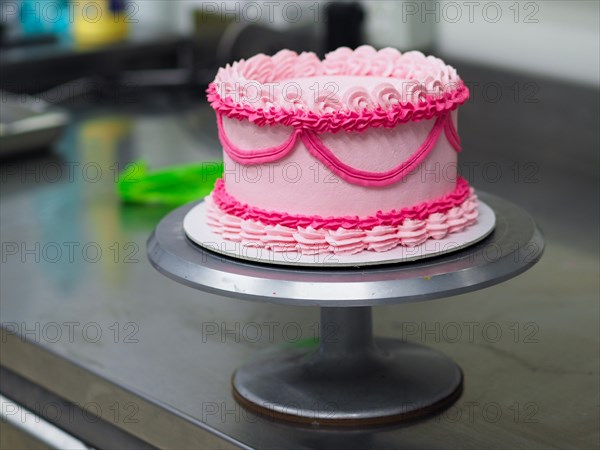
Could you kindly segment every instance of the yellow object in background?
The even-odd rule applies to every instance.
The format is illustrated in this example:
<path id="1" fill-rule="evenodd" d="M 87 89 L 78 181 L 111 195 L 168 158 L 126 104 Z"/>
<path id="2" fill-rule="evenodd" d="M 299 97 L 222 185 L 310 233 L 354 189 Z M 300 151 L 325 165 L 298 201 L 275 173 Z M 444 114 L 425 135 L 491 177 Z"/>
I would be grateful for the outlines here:
<path id="1" fill-rule="evenodd" d="M 80 125 L 77 144 L 84 182 L 80 188 L 86 205 L 82 215 L 84 229 L 88 229 L 95 242 L 105 253 L 105 257 L 99 260 L 99 266 L 103 268 L 104 282 L 107 286 L 119 286 L 127 282 L 126 266 L 118 265 L 114 262 L 123 262 L 127 256 L 137 252 L 136 244 L 128 242 L 121 226 L 121 216 L 120 201 L 114 194 L 114 183 L 125 164 L 121 167 L 119 162 L 128 158 L 119 154 L 122 142 L 130 137 L 133 125 L 129 118 L 117 115 L 110 115 L 91 119 Z"/>
<path id="2" fill-rule="evenodd" d="M 92 1 L 80 0 L 73 3 L 72 10 L 74 11 L 73 34 L 76 44 L 81 47 L 91 47 L 114 43 L 122 40 L 128 35 L 129 29 L 129 20 L 126 13 L 124 1 L 106 0 L 96 0 Z"/>

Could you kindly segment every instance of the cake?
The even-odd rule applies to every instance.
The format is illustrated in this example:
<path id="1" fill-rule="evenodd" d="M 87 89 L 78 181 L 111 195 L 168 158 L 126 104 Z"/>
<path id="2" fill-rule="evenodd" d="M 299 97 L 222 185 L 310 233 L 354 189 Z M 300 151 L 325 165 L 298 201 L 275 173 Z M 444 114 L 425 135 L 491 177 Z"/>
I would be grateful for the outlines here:
<path id="1" fill-rule="evenodd" d="M 413 247 L 463 231 L 477 221 L 478 205 L 473 189 L 458 175 L 457 156 L 461 149 L 457 128 L 457 110 L 469 97 L 468 89 L 453 68 L 437 58 L 414 51 L 403 53 L 391 48 L 376 50 L 368 45 L 356 49 L 340 48 L 319 59 L 314 53 L 283 50 L 272 56 L 260 54 L 221 68 L 207 90 L 209 102 L 215 111 L 219 137 L 224 153 L 224 174 L 206 201 L 208 226 L 225 240 L 278 252 L 295 252 L 308 255 L 390 251 L 398 246 Z"/>

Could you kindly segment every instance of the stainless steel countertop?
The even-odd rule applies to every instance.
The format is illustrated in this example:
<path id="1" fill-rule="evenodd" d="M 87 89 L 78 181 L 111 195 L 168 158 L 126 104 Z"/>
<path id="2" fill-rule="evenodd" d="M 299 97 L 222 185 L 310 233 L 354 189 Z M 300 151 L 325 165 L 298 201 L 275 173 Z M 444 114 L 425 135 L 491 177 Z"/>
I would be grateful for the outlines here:
<path id="1" fill-rule="evenodd" d="M 476 187 L 503 196 L 529 210 L 545 234 L 546 254 L 528 273 L 497 286 L 444 300 L 374 308 L 374 333 L 424 343 L 445 352 L 461 366 L 465 375 L 465 393 L 449 411 L 431 419 L 392 427 L 345 430 L 292 426 L 256 417 L 235 404 L 230 391 L 230 376 L 237 367 L 272 345 L 312 345 L 318 319 L 318 308 L 244 302 L 195 291 L 158 274 L 145 258 L 145 241 L 167 209 L 121 205 L 114 194 L 114 169 L 143 156 L 153 167 L 220 157 L 213 116 L 205 104 L 194 107 L 163 107 L 160 101 L 80 110 L 54 155 L 4 162 L 1 173 L 1 220 L 2 264 L 0 289 L 2 333 L 0 363 L 4 368 L 104 419 L 109 424 L 159 448 L 219 448 L 235 446 L 255 448 L 589 448 L 598 446 L 599 393 L 598 214 L 598 141 L 596 92 L 547 82 L 464 68 L 463 78 L 497 82 L 508 89 L 515 83 L 537 82 L 537 103 L 516 102 L 508 93 L 498 102 L 485 101 L 476 87 L 473 102 L 461 109 L 460 130 L 464 146 L 462 158 Z M 20 392 L 4 392 L 14 384 L 2 381 L 0 391 L 11 399 Z"/>

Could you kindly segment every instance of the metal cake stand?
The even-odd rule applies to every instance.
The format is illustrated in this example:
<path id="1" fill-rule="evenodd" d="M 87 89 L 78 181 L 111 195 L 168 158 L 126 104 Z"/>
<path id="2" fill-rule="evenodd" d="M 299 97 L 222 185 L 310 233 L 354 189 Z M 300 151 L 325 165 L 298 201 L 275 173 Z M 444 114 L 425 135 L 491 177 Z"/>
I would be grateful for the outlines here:
<path id="1" fill-rule="evenodd" d="M 496 227 L 490 236 L 466 249 L 414 262 L 355 268 L 319 268 L 266 265 L 239 260 L 205 250 L 188 240 L 181 225 L 186 214 L 196 203 L 183 206 L 167 215 L 158 225 L 148 241 L 148 255 L 153 266 L 168 277 L 194 288 L 244 300 L 321 307 L 320 340 L 318 348 L 280 348 L 266 352 L 254 362 L 238 369 L 232 376 L 233 393 L 237 401 L 253 411 L 289 421 L 341 426 L 380 424 L 409 419 L 441 410 L 454 402 L 462 392 L 462 371 L 450 358 L 431 348 L 395 339 L 373 338 L 371 308 L 378 305 L 414 302 L 446 297 L 480 289 L 502 282 L 523 272 L 535 264 L 543 254 L 543 239 L 533 220 L 526 211 L 501 198 L 480 192 L 478 196 L 493 209 L 496 215 Z"/>

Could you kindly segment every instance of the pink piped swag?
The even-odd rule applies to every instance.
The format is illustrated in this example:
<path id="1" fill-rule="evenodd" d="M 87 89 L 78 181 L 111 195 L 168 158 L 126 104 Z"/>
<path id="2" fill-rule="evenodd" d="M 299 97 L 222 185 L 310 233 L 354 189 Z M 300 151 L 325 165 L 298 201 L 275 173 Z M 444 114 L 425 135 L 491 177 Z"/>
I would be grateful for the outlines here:
<path id="1" fill-rule="evenodd" d="M 449 112 L 437 118 L 431 130 L 422 145 L 413 152 L 409 158 L 390 170 L 383 172 L 370 172 L 354 168 L 339 160 L 330 149 L 326 147 L 315 132 L 297 127 L 285 142 L 279 145 L 262 149 L 241 149 L 231 142 L 224 129 L 222 115 L 217 114 L 217 122 L 219 138 L 225 152 L 235 161 L 243 165 L 271 163 L 284 157 L 293 150 L 299 138 L 311 155 L 324 164 L 333 173 L 349 183 L 363 186 L 376 187 L 386 186 L 401 181 L 426 158 L 433 149 L 443 131 L 451 145 L 457 152 L 461 151 L 460 141 Z"/>

